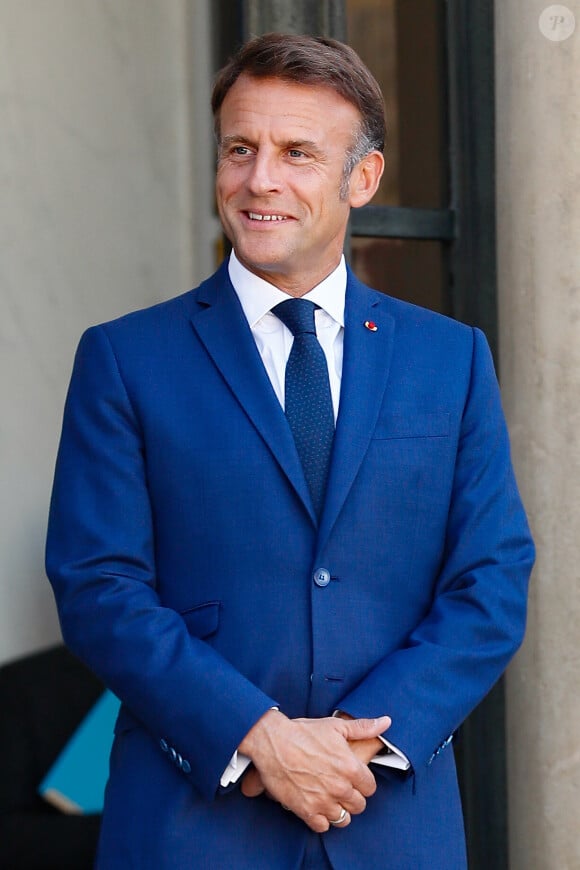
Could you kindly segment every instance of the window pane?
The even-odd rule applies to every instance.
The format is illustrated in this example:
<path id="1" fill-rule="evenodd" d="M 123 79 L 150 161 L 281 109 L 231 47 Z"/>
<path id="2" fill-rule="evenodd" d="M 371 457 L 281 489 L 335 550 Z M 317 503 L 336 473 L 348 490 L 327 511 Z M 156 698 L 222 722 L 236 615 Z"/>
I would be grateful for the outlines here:
<path id="1" fill-rule="evenodd" d="M 359 54 L 377 78 L 385 97 L 387 117 L 386 171 L 374 204 L 426 207 L 448 207 L 445 129 L 445 59 L 444 42 L 445 0 L 346 0 L 348 41 Z"/>
<path id="2" fill-rule="evenodd" d="M 363 282 L 372 287 L 393 296 L 450 315 L 450 303 L 445 289 L 447 285 L 444 247 L 441 242 L 392 239 L 351 238 L 350 260 L 354 271 Z"/>

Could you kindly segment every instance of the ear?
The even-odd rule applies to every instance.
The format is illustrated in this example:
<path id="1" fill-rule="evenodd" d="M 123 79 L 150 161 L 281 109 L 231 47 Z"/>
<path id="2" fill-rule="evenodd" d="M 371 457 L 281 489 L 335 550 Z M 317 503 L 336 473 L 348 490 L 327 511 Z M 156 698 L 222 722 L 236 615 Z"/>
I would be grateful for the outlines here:
<path id="1" fill-rule="evenodd" d="M 352 207 L 357 208 L 365 205 L 372 199 L 379 185 L 384 169 L 385 162 L 382 154 L 378 151 L 372 151 L 363 158 L 354 168 L 351 174 L 349 188 L 350 192 L 349 197 L 349 202 Z"/>

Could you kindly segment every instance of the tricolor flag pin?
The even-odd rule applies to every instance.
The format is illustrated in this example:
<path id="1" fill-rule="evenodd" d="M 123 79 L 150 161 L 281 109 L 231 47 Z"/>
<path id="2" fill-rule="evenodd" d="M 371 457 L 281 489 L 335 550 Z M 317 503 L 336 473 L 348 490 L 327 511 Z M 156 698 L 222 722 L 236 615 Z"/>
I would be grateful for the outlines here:
<path id="1" fill-rule="evenodd" d="M 375 322 L 371 321 L 364 321 L 364 326 L 369 330 L 373 332 L 375 332 L 379 329 Z"/>

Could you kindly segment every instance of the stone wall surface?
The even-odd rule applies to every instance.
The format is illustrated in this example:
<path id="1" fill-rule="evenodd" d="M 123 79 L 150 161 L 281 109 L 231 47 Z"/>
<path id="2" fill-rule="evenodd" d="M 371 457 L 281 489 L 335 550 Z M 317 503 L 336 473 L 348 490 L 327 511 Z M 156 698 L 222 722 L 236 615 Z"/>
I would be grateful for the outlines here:
<path id="1" fill-rule="evenodd" d="M 515 464 L 537 545 L 538 557 L 531 590 L 529 625 L 525 643 L 507 675 L 510 836 L 511 870 L 578 870 L 580 863 L 580 439 L 580 3 L 574 1 L 550 11 L 546 3 L 533 0 L 505 0 L 496 9 L 498 207 L 500 366 L 503 397 L 512 437 Z M 566 38 L 574 24 L 568 13 L 575 13 L 577 30 Z"/>
<path id="2" fill-rule="evenodd" d="M 43 575 L 43 548 L 50 487 L 65 392 L 77 340 L 85 327 L 189 289 L 213 267 L 211 200 L 212 139 L 207 105 L 210 73 L 207 3 L 179 0 L 0 0 L 0 234 L 2 253 L 0 260 L 0 397 L 0 662 L 47 645 L 60 637 L 50 589 Z"/>

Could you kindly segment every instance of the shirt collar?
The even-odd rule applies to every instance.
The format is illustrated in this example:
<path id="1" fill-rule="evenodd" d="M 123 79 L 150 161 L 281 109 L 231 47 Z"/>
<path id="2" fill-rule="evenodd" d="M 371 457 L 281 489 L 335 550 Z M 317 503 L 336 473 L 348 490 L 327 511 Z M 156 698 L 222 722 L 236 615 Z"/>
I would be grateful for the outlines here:
<path id="1" fill-rule="evenodd" d="M 250 327 L 251 328 L 277 304 L 289 298 L 288 294 L 248 270 L 238 259 L 232 249 L 228 265 L 229 276 Z M 347 274 L 344 256 L 343 255 L 336 269 L 303 297 L 319 306 L 343 328 Z"/>

